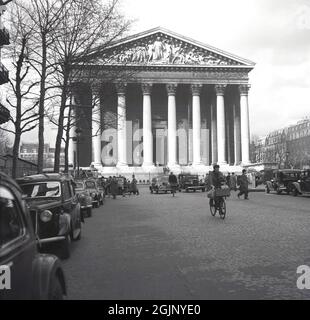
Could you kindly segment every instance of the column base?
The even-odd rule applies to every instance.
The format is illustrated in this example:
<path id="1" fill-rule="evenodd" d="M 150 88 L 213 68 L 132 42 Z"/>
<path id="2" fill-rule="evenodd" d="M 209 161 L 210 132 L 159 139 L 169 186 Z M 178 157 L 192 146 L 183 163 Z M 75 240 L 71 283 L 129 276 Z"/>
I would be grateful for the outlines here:
<path id="1" fill-rule="evenodd" d="M 141 167 L 144 168 L 155 168 L 155 165 L 152 163 L 143 163 Z"/>
<path id="2" fill-rule="evenodd" d="M 241 161 L 240 166 L 244 166 L 242 167 L 247 166 L 251 165 L 251 162 L 249 161 L 245 161 L 247 162 L 242 162 Z"/>
<path id="3" fill-rule="evenodd" d="M 221 166 L 221 165 L 225 165 L 223 166 L 227 165 L 227 162 L 225 161 L 221 161 L 216 163 Z"/>
<path id="4" fill-rule="evenodd" d="M 124 166 L 128 166 L 128 164 L 124 162 L 119 162 L 121 161 L 117 162 L 116 166 L 120 166 L 120 167 Z"/>

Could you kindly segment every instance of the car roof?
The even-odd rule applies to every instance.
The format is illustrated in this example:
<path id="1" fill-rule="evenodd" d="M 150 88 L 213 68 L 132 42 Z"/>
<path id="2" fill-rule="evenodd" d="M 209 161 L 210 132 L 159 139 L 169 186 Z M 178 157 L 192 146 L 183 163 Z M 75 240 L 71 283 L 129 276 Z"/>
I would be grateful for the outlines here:
<path id="1" fill-rule="evenodd" d="M 24 177 L 16 179 L 16 180 L 19 184 L 21 183 L 36 182 L 53 181 L 57 181 L 61 182 L 67 180 L 72 179 L 72 178 L 62 174 L 54 173 L 50 173 L 46 174 L 38 174 Z"/>

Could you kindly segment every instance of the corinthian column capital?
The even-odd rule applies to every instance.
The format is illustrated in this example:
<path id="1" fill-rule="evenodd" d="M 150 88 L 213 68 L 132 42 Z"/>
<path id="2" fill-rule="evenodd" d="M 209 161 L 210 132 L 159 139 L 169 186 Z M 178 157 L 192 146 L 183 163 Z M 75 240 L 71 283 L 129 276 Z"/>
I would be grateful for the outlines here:
<path id="1" fill-rule="evenodd" d="M 216 95 L 224 95 L 225 91 L 227 85 L 225 84 L 217 84 L 219 85 L 215 85 L 215 89 Z"/>
<path id="2" fill-rule="evenodd" d="M 202 88 L 202 84 L 192 84 L 191 87 L 192 95 L 200 95 Z"/>
<path id="3" fill-rule="evenodd" d="M 127 84 L 122 82 L 119 82 L 115 84 L 116 90 L 118 95 L 125 95 L 126 93 L 126 88 Z"/>
<path id="4" fill-rule="evenodd" d="M 168 95 L 175 95 L 176 93 L 177 88 L 177 84 L 171 83 L 170 84 L 166 84 L 166 88 Z"/>
<path id="5" fill-rule="evenodd" d="M 141 86 L 141 90 L 142 88 L 143 95 L 150 95 L 152 91 L 152 83 L 142 83 Z"/>
<path id="6" fill-rule="evenodd" d="M 248 95 L 248 92 L 251 86 L 248 84 L 243 84 L 238 86 L 239 90 L 239 91 L 241 95 Z"/>

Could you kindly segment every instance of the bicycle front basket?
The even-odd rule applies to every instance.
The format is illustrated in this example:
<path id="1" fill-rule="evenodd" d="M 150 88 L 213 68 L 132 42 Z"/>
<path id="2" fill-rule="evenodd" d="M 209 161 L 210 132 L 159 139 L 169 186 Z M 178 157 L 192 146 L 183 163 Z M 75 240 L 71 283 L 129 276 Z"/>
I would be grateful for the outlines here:
<path id="1" fill-rule="evenodd" d="M 226 185 L 225 185 L 220 188 L 222 189 L 216 189 L 215 192 L 215 196 L 230 196 L 230 188 Z"/>

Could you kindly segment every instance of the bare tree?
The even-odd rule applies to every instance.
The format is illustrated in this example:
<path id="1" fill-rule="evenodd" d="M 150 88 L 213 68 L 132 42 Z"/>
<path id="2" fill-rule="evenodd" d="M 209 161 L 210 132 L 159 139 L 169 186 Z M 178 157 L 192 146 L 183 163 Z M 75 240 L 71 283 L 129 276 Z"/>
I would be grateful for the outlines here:
<path id="1" fill-rule="evenodd" d="M 11 7 L 11 23 L 12 27 L 11 34 L 11 41 L 12 45 L 8 47 L 6 53 L 11 57 L 14 70 L 14 74 L 9 81 L 9 85 L 10 89 L 8 94 L 6 100 L 11 110 L 11 115 L 10 120 L 13 124 L 14 129 L 4 128 L 0 128 L 14 135 L 13 154 L 12 176 L 16 178 L 17 163 L 21 138 L 23 133 L 33 130 L 37 125 L 38 116 L 36 112 L 38 103 L 35 100 L 34 91 L 38 84 L 38 82 L 34 81 L 30 71 L 31 71 L 28 59 L 29 44 L 33 29 L 29 27 L 31 24 L 18 6 L 15 5 Z"/>
<path id="2" fill-rule="evenodd" d="M 59 26 L 55 33 L 53 47 L 55 61 L 59 61 L 59 66 L 56 67 L 57 75 L 55 79 L 58 83 L 60 91 L 59 104 L 58 121 L 57 125 L 58 129 L 55 146 L 55 160 L 54 171 L 58 172 L 60 168 L 60 155 L 61 143 L 63 139 L 66 102 L 70 92 L 70 85 L 80 71 L 79 67 L 76 69 L 72 67 L 77 64 L 81 66 L 88 63 L 93 57 L 94 52 L 97 54 L 101 52 L 103 54 L 105 48 L 114 40 L 121 36 L 128 28 L 130 23 L 123 18 L 118 12 L 118 0 L 112 0 L 104 2 L 99 0 L 92 0 L 88 1 L 78 0 L 72 0 L 68 2 L 64 0 L 60 0 L 63 6 L 63 17 Z M 94 70 L 89 68 L 89 80 L 94 74 Z M 67 139 L 66 143 L 70 142 Z"/>
<path id="3" fill-rule="evenodd" d="M 38 100 L 38 113 L 39 117 L 38 130 L 38 172 L 41 173 L 43 169 L 44 151 L 44 122 L 46 101 L 47 91 L 49 86 L 54 86 L 49 83 L 50 76 L 55 70 L 55 62 L 50 55 L 50 51 L 51 46 L 55 40 L 55 32 L 60 24 L 64 7 L 69 0 L 59 1 L 61 0 L 39 0 L 23 1 L 21 0 L 17 3 L 27 16 L 33 29 L 32 36 L 30 40 L 29 53 L 29 62 L 31 66 L 36 73 L 40 80 L 40 86 Z"/>

